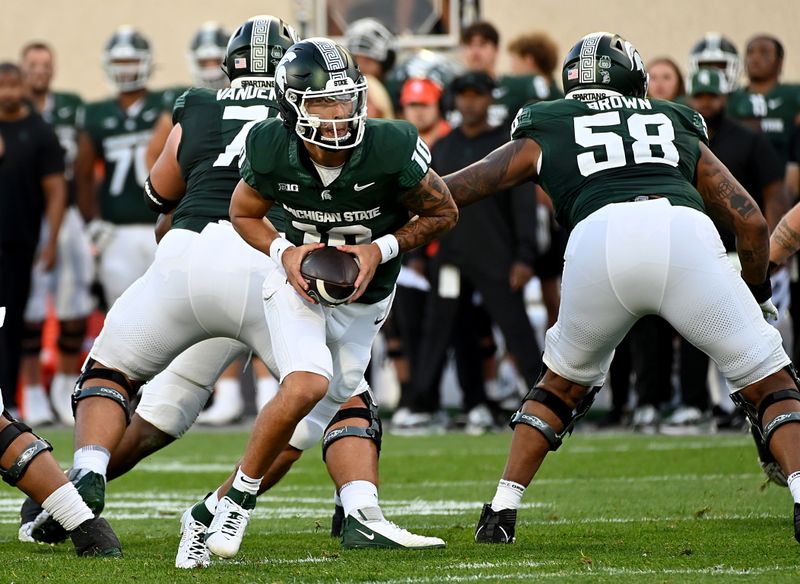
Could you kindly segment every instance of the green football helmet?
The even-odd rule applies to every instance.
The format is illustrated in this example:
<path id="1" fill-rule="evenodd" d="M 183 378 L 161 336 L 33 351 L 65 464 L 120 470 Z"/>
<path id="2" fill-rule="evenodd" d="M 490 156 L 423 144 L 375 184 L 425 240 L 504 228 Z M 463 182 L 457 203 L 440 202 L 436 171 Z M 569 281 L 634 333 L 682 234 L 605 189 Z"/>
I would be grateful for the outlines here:
<path id="1" fill-rule="evenodd" d="M 131 26 L 120 26 L 113 34 L 104 47 L 103 56 L 103 67 L 108 79 L 120 93 L 132 92 L 145 88 L 152 72 L 153 65 L 152 52 L 149 41 Z"/>
<path id="2" fill-rule="evenodd" d="M 225 58 L 229 33 L 219 24 L 215 22 L 207 22 L 196 32 L 191 42 L 188 56 L 194 84 L 199 87 L 214 89 L 224 88 L 228 82 L 225 72 L 221 69 L 221 65 Z"/>
<path id="3" fill-rule="evenodd" d="M 277 65 L 288 49 L 300 39 L 293 27 L 276 17 L 268 15 L 259 15 L 251 18 L 239 27 L 231 36 L 228 42 L 222 68 L 233 85 L 235 80 L 237 85 L 250 85 L 267 86 L 271 88 Z"/>
<path id="4" fill-rule="evenodd" d="M 578 90 L 613 90 L 625 96 L 646 98 L 649 79 L 644 63 L 639 53 L 631 43 L 618 35 L 606 32 L 597 32 L 585 36 L 572 47 L 565 60 L 562 70 L 562 82 L 566 94 Z"/>
<path id="5" fill-rule="evenodd" d="M 330 150 L 341 150 L 355 147 L 362 141 L 367 117 L 367 82 L 349 51 L 327 38 L 318 37 L 305 40 L 294 45 L 286 54 L 278 65 L 275 77 L 276 100 L 285 126 L 295 131 L 302 140 Z M 324 118 L 309 111 L 308 107 L 310 103 L 343 106 L 334 118 Z M 325 136 L 326 129 L 332 132 L 334 136 Z M 346 123 L 346 129 L 339 128 Z"/>

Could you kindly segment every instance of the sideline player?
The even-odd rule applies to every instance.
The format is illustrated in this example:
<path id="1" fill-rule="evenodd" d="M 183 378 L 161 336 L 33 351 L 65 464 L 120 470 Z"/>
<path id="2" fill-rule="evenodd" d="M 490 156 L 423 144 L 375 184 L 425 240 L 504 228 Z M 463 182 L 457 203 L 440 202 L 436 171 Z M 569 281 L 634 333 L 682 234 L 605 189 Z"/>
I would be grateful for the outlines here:
<path id="1" fill-rule="evenodd" d="M 83 101 L 75 94 L 52 91 L 51 84 L 54 74 L 54 56 L 51 48 L 45 43 L 29 43 L 21 53 L 21 66 L 29 99 L 45 120 L 53 126 L 65 155 L 65 178 L 67 182 L 68 205 L 59 231 L 56 263 L 52 271 L 44 271 L 40 265 L 34 266 L 31 282 L 31 293 L 26 307 L 22 370 L 25 380 L 22 403 L 25 422 L 35 426 L 52 421 L 51 404 L 60 422 L 70 425 L 74 423 L 71 408 L 71 394 L 80 369 L 79 356 L 87 328 L 87 318 L 94 306 L 89 290 L 94 270 L 89 240 L 85 233 L 85 225 L 75 204 L 75 188 L 73 167 L 77 151 L 77 123 L 83 107 Z M 59 322 L 58 361 L 50 389 L 50 404 L 42 386 L 40 354 L 42 346 L 42 329 L 46 314 L 48 295 L 52 297 L 56 315 Z M 43 223 L 43 241 L 47 227 Z"/>
<path id="2" fill-rule="evenodd" d="M 128 286 L 144 273 L 153 260 L 156 246 L 152 233 L 153 215 L 142 202 L 141 195 L 147 173 L 145 154 L 154 124 L 162 110 L 162 94 L 148 91 L 147 85 L 153 66 L 149 41 L 132 27 L 124 26 L 116 30 L 107 43 L 103 53 L 104 67 L 107 77 L 118 93 L 115 97 L 87 104 L 79 135 L 75 174 L 78 205 L 85 220 L 89 222 L 88 229 L 93 242 L 100 252 L 98 278 L 103 287 L 106 304 L 110 307 Z M 95 184 L 95 164 L 98 160 L 104 164 L 104 177 L 99 189 Z"/>
<path id="3" fill-rule="evenodd" d="M 453 227 L 459 214 L 442 180 L 429 167 L 430 153 L 414 127 L 406 122 L 366 119 L 366 83 L 348 50 L 325 38 L 313 38 L 293 45 L 279 64 L 275 75 L 276 96 L 282 118 L 261 122 L 249 132 L 240 180 L 231 200 L 231 219 L 238 233 L 264 257 L 268 255 L 280 266 L 264 283 L 265 312 L 281 383 L 278 395 L 262 409 L 235 477 L 220 489 L 223 494 L 205 540 L 211 552 L 228 558 L 238 553 L 262 477 L 285 447 L 297 424 L 324 397 L 360 383 L 369 360 L 372 342 L 389 311 L 400 266 L 400 254 L 423 244 Z M 361 264 L 355 293 L 347 305 L 324 307 L 311 300 L 299 269 L 306 254 L 329 244 L 356 256 Z M 334 476 L 345 511 L 343 541 L 361 541 L 362 545 L 379 544 L 391 533 L 376 503 L 378 480 L 349 482 L 344 478 L 353 468 L 343 468 L 341 476 Z M 276 202 L 286 211 L 286 238 L 280 237 L 274 226 L 263 218 Z M 428 547 L 442 547 L 445 542 L 431 537 Z"/>
<path id="4" fill-rule="evenodd" d="M 514 431 L 509 457 L 494 499 L 483 508 L 475 536 L 477 542 L 512 543 L 520 500 L 548 451 L 558 449 L 563 438 L 587 411 L 606 376 L 615 347 L 641 315 L 660 314 L 688 340 L 713 358 L 730 385 L 733 400 L 741 405 L 760 434 L 766 455 L 773 456 L 788 476 L 800 469 L 800 396 L 796 374 L 781 344 L 780 334 L 763 319 L 775 313 L 767 270 L 769 243 L 767 225 L 755 202 L 709 150 L 704 122 L 693 110 L 670 102 L 647 99 L 647 74 L 640 55 L 631 44 L 613 33 L 593 33 L 580 40 L 569 52 L 561 72 L 567 99 L 523 107 L 512 126 L 512 141 L 473 165 L 445 179 L 459 204 L 469 204 L 497 190 L 529 180 L 537 180 L 552 198 L 559 222 L 572 229 L 566 252 L 559 319 L 547 333 L 542 376 L 511 420 Z M 742 265 L 741 276 L 724 257 L 724 249 L 709 214 L 733 228 Z M 800 483 L 792 485 L 795 508 L 795 536 L 800 539 Z"/>

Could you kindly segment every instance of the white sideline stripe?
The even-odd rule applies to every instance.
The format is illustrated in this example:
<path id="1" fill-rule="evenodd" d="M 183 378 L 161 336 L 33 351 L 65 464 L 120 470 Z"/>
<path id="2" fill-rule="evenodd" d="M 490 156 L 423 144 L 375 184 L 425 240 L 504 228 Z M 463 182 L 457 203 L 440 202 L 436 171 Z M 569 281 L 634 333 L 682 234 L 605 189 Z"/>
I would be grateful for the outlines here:
<path id="1" fill-rule="evenodd" d="M 431 582 L 457 582 L 511 580 L 513 579 L 528 580 L 532 578 L 570 578 L 584 577 L 595 578 L 599 575 L 624 576 L 630 575 L 643 576 L 660 576 L 664 574 L 672 575 L 751 576 L 787 571 L 796 572 L 796 566 L 775 566 L 756 568 L 736 568 L 728 566 L 717 566 L 694 569 L 690 568 L 680 569 L 651 569 L 602 567 L 592 566 L 582 570 L 564 570 L 548 572 L 520 572 L 508 574 L 482 573 L 460 576 L 443 574 L 433 577 L 412 577 L 390 580 L 381 580 L 380 584 L 421 584 Z"/>
<path id="2" fill-rule="evenodd" d="M 575 519 L 537 520 L 524 520 L 519 523 L 523 526 L 548 526 L 645 523 L 665 523 L 704 521 L 740 521 L 772 519 L 786 520 L 786 514 L 764 513 L 706 515 L 699 519 L 692 515 L 657 517 L 598 517 Z M 255 519 L 320 519 L 320 513 L 327 513 L 327 509 L 313 511 L 306 507 L 285 507 L 278 509 L 256 509 Z M 158 512 L 129 513 L 112 511 L 103 515 L 111 519 L 130 520 L 170 519 L 179 517 L 180 510 L 171 509 Z M 381 505 L 388 516 L 465 515 L 465 513 L 405 513 L 391 509 L 386 505 Z M 404 528 L 431 530 L 452 528 L 453 524 L 412 524 L 404 524 Z M 0 518 L 0 524 L 18 524 L 18 504 L 13 510 L 13 516 L 9 518 Z M 289 533 L 314 533 L 320 530 L 316 529 L 292 529 Z M 469 509 L 477 514 L 479 506 Z"/>
<path id="3" fill-rule="evenodd" d="M 563 451 L 566 454 L 594 454 L 651 451 L 676 451 L 727 448 L 745 448 L 749 445 L 746 440 L 739 439 L 718 442 L 706 441 L 699 440 L 688 442 L 679 441 L 674 443 L 666 442 L 643 443 L 593 446 L 570 445 L 566 444 Z M 411 452 L 391 452 L 392 459 L 444 457 L 448 454 L 445 449 L 430 449 Z M 473 456 L 506 456 L 508 452 L 508 446 L 500 448 L 471 449 L 469 453 Z"/>

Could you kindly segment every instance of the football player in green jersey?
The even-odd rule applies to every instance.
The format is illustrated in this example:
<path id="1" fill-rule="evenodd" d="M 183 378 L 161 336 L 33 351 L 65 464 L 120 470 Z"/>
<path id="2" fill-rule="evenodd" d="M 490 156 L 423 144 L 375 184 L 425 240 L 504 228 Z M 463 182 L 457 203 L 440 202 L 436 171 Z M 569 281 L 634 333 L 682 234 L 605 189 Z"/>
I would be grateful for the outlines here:
<path id="1" fill-rule="evenodd" d="M 515 538 L 516 515 L 522 496 L 549 451 L 557 449 L 576 421 L 586 413 L 606 376 L 616 346 L 639 317 L 656 313 L 668 321 L 689 341 L 713 357 L 730 386 L 732 399 L 742 405 L 759 435 L 765 457 L 792 478 L 795 503 L 795 536 L 800 539 L 800 438 L 800 393 L 796 374 L 781 344 L 780 334 L 764 320 L 775 313 L 767 271 L 769 248 L 767 223 L 753 199 L 709 150 L 703 119 L 688 107 L 664 101 L 647 99 L 647 74 L 640 55 L 630 43 L 612 33 L 593 33 L 580 40 L 568 54 L 561 72 L 567 99 L 525 106 L 512 125 L 512 141 L 469 167 L 445 178 L 458 204 L 467 204 L 529 179 L 539 182 L 551 197 L 559 221 L 572 231 L 566 249 L 559 318 L 546 335 L 543 374 L 510 422 L 515 429 L 506 466 L 492 502 L 484 506 L 475 535 L 476 542 L 511 543 Z M 735 230 L 742 267 L 741 275 L 731 266 L 709 214 Z"/>
<path id="2" fill-rule="evenodd" d="M 227 43 L 230 35 L 221 25 L 215 22 L 206 22 L 200 27 L 192 38 L 187 56 L 190 66 L 194 87 L 214 89 L 221 89 L 227 87 L 229 82 L 228 78 L 221 67 L 225 57 Z M 176 87 L 164 91 L 163 96 L 164 104 L 164 110 L 155 126 L 146 154 L 146 162 L 148 169 L 152 167 L 163 149 L 169 134 L 172 129 L 172 114 L 176 100 L 189 88 L 183 87 Z"/>
<path id="3" fill-rule="evenodd" d="M 89 229 L 96 246 L 101 249 L 98 277 L 103 286 L 107 305 L 111 306 L 127 287 L 143 274 L 153 260 L 156 245 L 152 235 L 153 213 L 141 202 L 141 194 L 147 174 L 145 152 L 155 123 L 162 110 L 162 94 L 148 91 L 147 83 L 152 70 L 152 54 L 148 40 L 131 27 L 123 26 L 113 33 L 104 50 L 104 68 L 108 78 L 117 91 L 116 97 L 86 105 L 81 126 L 75 170 L 78 205 L 85 219 L 90 222 Z M 98 160 L 104 165 L 104 177 L 98 188 L 95 184 L 95 164 Z"/>
<path id="4" fill-rule="evenodd" d="M 54 421 L 42 382 L 40 357 L 42 328 L 46 315 L 48 296 L 52 299 L 59 325 L 58 347 L 59 351 L 56 373 L 51 383 L 50 398 L 53 408 L 61 421 L 67 424 L 73 424 L 70 396 L 80 369 L 79 355 L 86 329 L 86 319 L 94 306 L 89 290 L 93 272 L 93 262 L 84 223 L 75 204 L 73 166 L 77 150 L 77 119 L 83 106 L 82 100 L 75 94 L 52 91 L 51 82 L 54 75 L 54 56 L 51 48 L 43 43 L 32 43 L 25 46 L 20 57 L 28 97 L 35 108 L 53 127 L 65 152 L 65 177 L 67 181 L 68 205 L 59 232 L 56 260 L 53 270 L 45 271 L 38 265 L 34 267 L 31 282 L 31 292 L 25 313 L 25 329 L 22 370 L 25 378 L 23 393 L 23 411 L 26 422 L 37 425 Z M 43 238 L 47 234 L 43 225 Z"/>
<path id="5" fill-rule="evenodd" d="M 322 399 L 333 396 L 341 404 L 351 396 L 348 389 L 362 380 L 373 340 L 389 310 L 400 265 L 400 254 L 425 243 L 454 225 L 458 212 L 440 178 L 429 168 L 430 154 L 413 126 L 405 122 L 366 119 L 366 84 L 349 51 L 327 39 L 315 38 L 295 44 L 279 62 L 275 79 L 276 95 L 282 119 L 268 120 L 255 126 L 247 138 L 241 180 L 233 194 L 230 213 L 235 228 L 249 244 L 280 266 L 264 283 L 265 312 L 281 381 L 280 393 L 262 409 L 234 480 L 226 483 L 205 541 L 211 551 L 226 558 L 238 553 L 262 477 L 283 450 L 300 420 Z M 377 505 L 377 468 L 370 480 L 352 480 L 354 460 L 334 475 L 344 509 L 343 544 L 347 547 L 442 547 L 443 540 L 413 535 L 386 521 Z M 356 256 L 361 264 L 355 292 L 346 305 L 323 306 L 312 300 L 299 268 L 307 253 L 330 244 Z M 285 239 L 264 217 L 276 202 L 286 212 Z M 327 447 L 346 432 L 331 432 L 324 441 Z"/>
<path id="6" fill-rule="evenodd" d="M 768 35 L 758 35 L 748 41 L 745 56 L 745 70 L 749 81 L 748 85 L 730 94 L 728 100 L 728 111 L 734 117 L 763 132 L 773 145 L 785 165 L 788 158 L 790 137 L 793 126 L 800 121 L 800 86 L 792 84 L 782 84 L 780 79 L 784 58 L 784 49 L 782 43 L 775 37 Z"/>

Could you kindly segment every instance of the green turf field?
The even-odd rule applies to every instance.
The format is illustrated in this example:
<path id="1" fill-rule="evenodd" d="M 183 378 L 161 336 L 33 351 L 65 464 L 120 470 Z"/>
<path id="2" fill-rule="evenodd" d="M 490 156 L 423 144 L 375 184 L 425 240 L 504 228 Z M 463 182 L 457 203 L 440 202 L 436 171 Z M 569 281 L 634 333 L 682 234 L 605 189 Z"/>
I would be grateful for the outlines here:
<path id="1" fill-rule="evenodd" d="M 424 583 L 453 582 L 601 581 L 614 582 L 797 582 L 800 577 L 800 547 L 792 538 L 790 497 L 787 490 L 764 486 L 748 436 L 653 437 L 625 434 L 577 434 L 549 459 L 526 495 L 517 528 L 517 544 L 508 546 L 477 546 L 471 537 L 482 503 L 492 498 L 511 433 L 474 437 L 457 434 L 434 437 L 384 437 L 381 500 L 386 516 L 405 527 L 445 538 L 447 549 L 418 552 L 343 550 L 329 536 L 332 488 L 317 449 L 308 452 L 282 484 L 261 498 L 239 556 L 234 561 L 216 561 L 205 571 L 186 572 L 173 568 L 178 539 L 178 517 L 190 503 L 221 481 L 245 443 L 245 433 L 193 432 L 125 477 L 110 483 L 106 514 L 123 542 L 124 560 L 77 559 L 69 545 L 51 547 L 17 543 L 16 513 L 22 498 L 4 484 L 0 488 L 0 582 L 369 582 Z M 61 461 L 68 459 L 69 435 L 64 431 L 48 431 Z"/>

